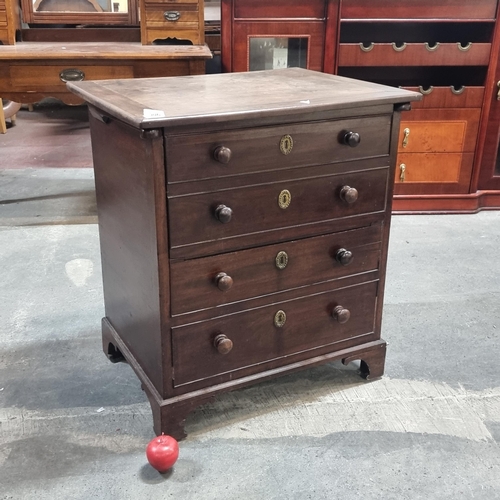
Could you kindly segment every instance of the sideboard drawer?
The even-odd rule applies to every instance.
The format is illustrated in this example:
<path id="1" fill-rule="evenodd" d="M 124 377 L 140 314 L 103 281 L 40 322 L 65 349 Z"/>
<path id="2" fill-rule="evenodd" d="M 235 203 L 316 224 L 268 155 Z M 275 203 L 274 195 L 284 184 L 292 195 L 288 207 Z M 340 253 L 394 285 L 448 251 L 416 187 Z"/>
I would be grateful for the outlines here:
<path id="1" fill-rule="evenodd" d="M 378 280 L 363 284 L 296 299 L 221 317 L 206 321 L 173 328 L 172 335 L 174 366 L 174 387 L 229 372 L 228 378 L 238 377 L 235 371 L 272 360 L 328 345 L 333 345 L 351 338 L 360 338 L 373 333 Z M 213 344 L 218 335 L 225 335 L 232 343 L 232 350 L 226 354 L 221 354 Z M 282 364 L 291 362 L 287 357 Z M 334 312 L 340 306 L 339 315 Z M 345 323 L 340 323 L 349 317 Z"/>
<path id="2" fill-rule="evenodd" d="M 206 308 L 217 307 L 255 297 L 278 293 L 282 291 L 337 279 L 378 269 L 380 256 L 382 233 L 382 226 L 378 224 L 366 228 L 257 248 L 186 261 L 171 261 L 171 306 L 172 316 Z"/>
<path id="3" fill-rule="evenodd" d="M 264 127 L 256 129 L 219 132 L 197 135 L 166 136 L 166 149 L 168 182 L 175 182 L 229 176 L 238 174 L 332 163 L 377 156 L 389 155 L 389 132 L 391 125 L 391 115 L 333 121 L 317 122 L 305 124 L 293 124 L 277 127 Z M 357 146 L 351 147 L 342 142 L 349 132 L 359 134 L 360 141 Z"/>
<path id="4" fill-rule="evenodd" d="M 295 232 L 298 226 L 310 225 L 310 236 L 316 234 L 315 227 L 319 222 L 375 213 L 383 213 L 385 209 L 388 178 L 388 167 L 342 174 L 334 174 L 308 179 L 304 171 L 304 179 L 285 180 L 260 185 L 256 176 L 255 185 L 206 193 L 169 197 L 168 202 L 169 230 L 171 250 L 171 258 L 184 258 L 183 250 L 188 246 L 197 246 L 196 255 L 203 255 L 204 251 L 203 244 L 210 244 L 212 251 L 228 252 L 242 247 L 237 238 L 251 234 L 262 234 L 260 244 L 264 243 L 272 235 L 275 242 L 284 238 L 278 238 L 277 231 L 287 230 L 288 240 L 296 238 Z M 356 198 L 350 198 L 349 202 L 344 198 L 347 191 Z M 328 232 L 334 231 L 332 226 Z"/>
<path id="5" fill-rule="evenodd" d="M 182 11 L 178 5 L 174 10 L 169 10 L 169 6 L 164 4 L 154 4 L 152 5 L 146 4 L 145 8 L 146 18 L 146 23 L 148 28 L 160 28 L 168 30 L 197 29 L 199 26 L 199 12 L 193 8 L 188 10 L 184 5 Z"/>

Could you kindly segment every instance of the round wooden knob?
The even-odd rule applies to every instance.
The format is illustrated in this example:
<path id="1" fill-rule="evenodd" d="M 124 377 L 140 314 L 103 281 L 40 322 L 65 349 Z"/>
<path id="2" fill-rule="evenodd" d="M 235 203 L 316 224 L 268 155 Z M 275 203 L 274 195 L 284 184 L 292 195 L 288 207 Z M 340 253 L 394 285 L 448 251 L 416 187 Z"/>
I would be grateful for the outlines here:
<path id="1" fill-rule="evenodd" d="M 228 164 L 231 158 L 232 153 L 230 149 L 226 147 L 222 146 L 218 146 L 214 151 L 213 155 L 215 160 L 219 162 L 224 164 Z"/>
<path id="2" fill-rule="evenodd" d="M 214 346 L 220 354 L 224 355 L 229 353 L 232 349 L 233 347 L 233 343 L 227 336 L 223 334 L 220 334 L 215 337 L 214 342 Z"/>
<path id="3" fill-rule="evenodd" d="M 353 258 L 353 256 L 352 252 L 344 248 L 342 248 L 337 251 L 335 255 L 335 259 L 343 266 L 347 266 L 348 265 L 352 262 Z"/>
<path id="4" fill-rule="evenodd" d="M 230 222 L 232 217 L 232 210 L 231 208 L 226 206 L 227 205 L 219 205 L 215 210 L 215 216 L 221 223 L 225 224 Z"/>
<path id="5" fill-rule="evenodd" d="M 358 197 L 358 192 L 356 189 L 349 186 L 343 186 L 340 192 L 340 198 L 344 201 L 349 204 L 351 204 L 357 201 Z"/>
<path id="6" fill-rule="evenodd" d="M 349 131 L 344 133 L 342 140 L 343 144 L 347 145 L 351 147 L 357 147 L 360 143 L 361 139 L 359 133 L 351 131 Z"/>
<path id="7" fill-rule="evenodd" d="M 230 276 L 223 272 L 222 272 L 218 274 L 217 275 L 215 279 L 217 287 L 222 291 L 226 291 L 230 289 L 233 285 L 233 280 Z"/>
<path id="8" fill-rule="evenodd" d="M 350 318 L 350 311 L 342 306 L 338 304 L 334 309 L 332 313 L 333 318 L 337 320 L 340 324 L 344 324 L 348 322 Z"/>

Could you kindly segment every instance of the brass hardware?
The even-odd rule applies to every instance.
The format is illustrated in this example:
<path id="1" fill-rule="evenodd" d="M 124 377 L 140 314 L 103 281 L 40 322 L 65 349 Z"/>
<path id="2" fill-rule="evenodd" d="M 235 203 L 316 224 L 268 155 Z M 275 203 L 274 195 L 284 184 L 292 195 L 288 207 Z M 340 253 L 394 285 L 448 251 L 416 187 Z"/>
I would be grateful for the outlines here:
<path id="1" fill-rule="evenodd" d="M 61 81 L 65 83 L 68 82 L 81 81 L 85 79 L 85 73 L 82 71 L 78 69 L 64 69 L 59 73 L 59 77 Z"/>
<path id="2" fill-rule="evenodd" d="M 167 21 L 174 22 L 179 20 L 181 16 L 181 13 L 178 11 L 165 11 L 164 14 L 164 19 Z"/>
<path id="3" fill-rule="evenodd" d="M 500 81 L 498 81 L 497 84 L 498 91 L 497 92 L 497 100 L 499 100 L 500 102 Z"/>
<path id="4" fill-rule="evenodd" d="M 464 86 L 458 87 L 460 88 L 455 88 L 455 86 L 451 86 L 450 88 L 452 93 L 455 95 L 460 95 L 464 92 L 466 87 Z"/>
<path id="5" fill-rule="evenodd" d="M 286 190 L 282 190 L 279 195 L 278 200 L 279 208 L 284 209 L 288 208 L 291 202 L 291 195 L 290 191 Z"/>
<path id="6" fill-rule="evenodd" d="M 458 49 L 463 52 L 465 52 L 471 49 L 472 45 L 472 42 L 470 42 L 466 45 L 464 47 L 461 42 L 457 42 Z"/>
<path id="7" fill-rule="evenodd" d="M 394 42 L 393 41 L 392 46 L 393 50 L 397 52 L 401 52 L 405 50 L 407 48 L 407 44 L 406 43 L 400 44 L 398 44 Z"/>
<path id="8" fill-rule="evenodd" d="M 282 137 L 280 141 L 280 150 L 282 154 L 287 155 L 292 151 L 293 147 L 293 140 L 291 136 L 287 134 Z"/>
<path id="9" fill-rule="evenodd" d="M 404 131 L 404 137 L 402 143 L 402 147 L 405 148 L 407 147 L 409 141 L 410 129 L 411 128 L 405 128 Z"/>
<path id="10" fill-rule="evenodd" d="M 419 86 L 419 90 L 421 94 L 426 95 L 428 95 L 432 93 L 434 89 L 433 85 L 425 88 L 423 86 Z"/>
<path id="11" fill-rule="evenodd" d="M 359 45 L 361 50 L 365 52 L 370 52 L 374 47 L 375 45 L 372 41 L 367 47 L 364 43 L 360 43 Z"/>
<path id="12" fill-rule="evenodd" d="M 287 267 L 289 258 L 287 253 L 284 251 L 280 251 L 277 255 L 275 260 L 276 264 L 276 267 L 281 270 L 286 268 Z"/>
<path id="13" fill-rule="evenodd" d="M 400 168 L 400 182 L 405 182 L 406 166 L 404 163 L 402 163 L 399 168 Z"/>
<path id="14" fill-rule="evenodd" d="M 281 328 L 285 325 L 286 321 L 286 313 L 282 310 L 278 310 L 280 311 L 277 311 L 274 317 L 274 325 L 279 328 Z"/>
<path id="15" fill-rule="evenodd" d="M 439 48 L 440 44 L 439 42 L 435 42 L 435 43 L 431 45 L 430 43 L 426 42 L 425 45 L 426 50 L 430 52 L 434 52 L 435 51 Z"/>

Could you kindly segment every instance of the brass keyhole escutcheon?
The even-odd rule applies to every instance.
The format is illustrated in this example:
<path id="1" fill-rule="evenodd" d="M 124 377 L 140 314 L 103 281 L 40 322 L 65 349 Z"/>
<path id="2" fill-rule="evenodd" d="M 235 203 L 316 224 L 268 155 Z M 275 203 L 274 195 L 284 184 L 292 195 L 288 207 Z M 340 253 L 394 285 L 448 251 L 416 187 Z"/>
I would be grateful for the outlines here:
<path id="1" fill-rule="evenodd" d="M 291 195 L 290 191 L 286 190 L 282 190 L 279 195 L 278 200 L 279 208 L 284 209 L 288 208 L 291 202 Z"/>
<path id="2" fill-rule="evenodd" d="M 289 259 L 288 254 L 284 251 L 280 251 L 277 255 L 275 261 L 276 259 L 276 267 L 281 270 L 286 268 Z"/>
<path id="3" fill-rule="evenodd" d="M 286 313 L 282 310 L 278 310 L 280 311 L 277 311 L 274 317 L 274 323 L 276 327 L 281 328 L 285 325 L 286 321 Z"/>
<path id="4" fill-rule="evenodd" d="M 410 132 L 410 128 L 405 128 L 403 132 L 404 134 L 404 136 L 402 144 L 403 148 L 406 148 L 408 145 Z"/>
<path id="5" fill-rule="evenodd" d="M 293 147 L 293 141 L 292 137 L 288 134 L 282 137 L 280 141 L 280 150 L 282 154 L 287 155 L 292 151 Z"/>

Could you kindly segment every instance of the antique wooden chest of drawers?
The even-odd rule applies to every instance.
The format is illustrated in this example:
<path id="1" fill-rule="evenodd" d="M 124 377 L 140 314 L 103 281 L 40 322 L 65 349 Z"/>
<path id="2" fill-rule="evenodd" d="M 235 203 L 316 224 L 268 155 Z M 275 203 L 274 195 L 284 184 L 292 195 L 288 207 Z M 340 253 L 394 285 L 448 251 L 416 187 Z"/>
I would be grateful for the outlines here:
<path id="1" fill-rule="evenodd" d="M 283 70 L 185 77 L 70 83 L 70 89 L 89 103 L 103 269 L 104 298 L 103 343 L 105 353 L 113 362 L 125 358 L 136 372 L 151 403 L 156 431 L 182 438 L 185 417 L 192 409 L 216 394 L 296 370 L 335 360 L 360 360 L 362 374 L 373 379 L 383 374 L 386 346 L 380 335 L 385 270 L 401 111 L 421 94 L 301 69 Z"/>

